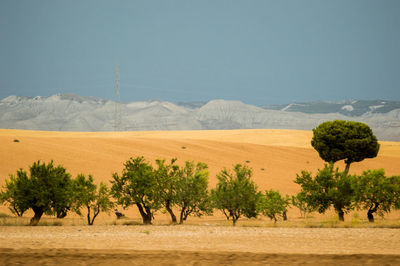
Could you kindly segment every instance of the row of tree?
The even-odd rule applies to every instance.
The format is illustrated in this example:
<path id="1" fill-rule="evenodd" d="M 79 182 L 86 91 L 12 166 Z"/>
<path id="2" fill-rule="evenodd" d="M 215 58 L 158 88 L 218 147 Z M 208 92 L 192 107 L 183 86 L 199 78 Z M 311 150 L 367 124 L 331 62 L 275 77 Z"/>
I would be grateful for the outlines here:
<path id="1" fill-rule="evenodd" d="M 110 198 L 110 190 L 103 182 L 98 186 L 95 184 L 92 176 L 85 177 L 83 174 L 79 174 L 74 180 L 62 165 L 55 166 L 52 161 L 47 164 L 39 161 L 33 163 L 30 169 L 30 176 L 23 169 L 19 169 L 15 175 L 11 175 L 6 181 L 5 187 L 0 194 L 0 201 L 8 205 L 11 212 L 18 216 L 23 216 L 24 212 L 30 209 L 35 213 L 30 222 L 31 225 L 37 225 L 43 214 L 54 215 L 58 218 L 64 218 L 70 210 L 82 215 L 82 208 L 87 208 L 87 216 L 88 224 L 92 225 L 99 213 L 103 211 L 109 211 L 114 205 Z"/>
<path id="2" fill-rule="evenodd" d="M 308 212 L 318 211 L 320 213 L 325 213 L 331 206 L 338 215 L 340 221 L 344 221 L 344 214 L 354 209 L 361 210 L 359 209 L 367 210 L 367 217 L 370 222 L 374 222 L 374 214 L 378 214 L 382 216 L 394 209 L 400 209 L 400 176 L 396 176 L 386 177 L 383 169 L 365 171 L 360 175 L 349 175 L 346 170 L 341 172 L 331 164 L 318 171 L 314 178 L 311 172 L 304 171 L 296 178 L 295 182 L 301 186 L 301 191 L 294 197 L 293 204 L 301 210 L 304 215 Z"/>
<path id="3" fill-rule="evenodd" d="M 176 210 L 179 216 L 179 223 L 183 223 L 189 216 L 211 215 L 214 209 L 219 209 L 234 226 L 240 217 L 251 218 L 263 214 L 276 222 L 278 218 L 286 219 L 289 205 L 296 206 L 304 217 L 309 213 L 317 211 L 323 213 L 331 207 L 338 213 L 339 219 L 343 221 L 345 212 L 356 209 L 366 209 L 369 221 L 373 222 L 375 213 L 382 215 L 400 207 L 400 176 L 386 177 L 383 169 L 366 171 L 361 175 L 350 175 L 345 171 L 341 172 L 332 165 L 326 165 L 313 177 L 311 172 L 304 171 L 293 181 L 301 186 L 301 191 L 295 196 L 282 196 L 280 192 L 274 190 L 258 191 L 257 186 L 252 180 L 252 170 L 248 166 L 237 164 L 231 169 L 224 169 L 217 175 L 218 183 L 214 189 L 208 190 L 208 171 L 205 163 L 186 162 L 184 166 L 176 165 L 176 158 L 167 163 L 163 160 L 156 160 L 156 167 L 154 167 L 142 157 L 136 157 L 127 161 L 121 174 L 113 173 L 110 189 L 103 183 L 96 185 L 91 174 L 87 177 L 80 173 L 74 180 L 63 166 L 54 166 L 53 162 L 48 163 L 34 162 L 30 169 L 30 176 L 21 168 L 7 179 L 4 189 L 0 194 L 0 200 L 8 205 L 13 214 L 21 216 L 30 208 L 34 213 L 30 225 L 37 225 L 43 214 L 55 215 L 59 218 L 65 217 L 70 210 L 82 216 L 85 209 L 88 223 L 91 226 L 100 212 L 108 212 L 117 204 L 126 208 L 136 205 L 142 218 L 144 224 L 152 224 L 155 212 L 160 210 L 169 214 L 173 224 L 178 222 Z"/>

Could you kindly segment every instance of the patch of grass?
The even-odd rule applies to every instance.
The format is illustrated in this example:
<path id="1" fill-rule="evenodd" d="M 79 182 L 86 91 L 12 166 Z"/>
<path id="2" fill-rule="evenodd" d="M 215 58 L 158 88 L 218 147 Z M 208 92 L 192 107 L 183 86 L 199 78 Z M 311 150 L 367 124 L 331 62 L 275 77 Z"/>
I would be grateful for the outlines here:
<path id="1" fill-rule="evenodd" d="M 358 225 L 360 221 L 359 222 L 359 217 L 358 213 L 354 213 L 351 221 L 351 226 L 353 227 L 357 227 L 357 225 Z"/>
<path id="2" fill-rule="evenodd" d="M 182 146 L 181 149 L 186 149 L 186 146 Z"/>
<path id="3" fill-rule="evenodd" d="M 244 162 L 249 163 L 250 163 L 250 160 L 247 160 Z"/>
<path id="4" fill-rule="evenodd" d="M 55 221 L 51 224 L 54 226 L 61 226 L 64 224 L 60 221 Z"/>
<path id="5" fill-rule="evenodd" d="M 17 143 L 20 142 L 18 139 L 14 139 L 13 142 Z"/>
<path id="6" fill-rule="evenodd" d="M 4 213 L 0 213 L 0 218 L 6 218 L 10 217 L 8 214 Z"/>
<path id="7" fill-rule="evenodd" d="M 141 232 L 145 234 L 147 235 L 150 235 L 151 231 L 147 230 Z"/>
<path id="8" fill-rule="evenodd" d="M 60 221 L 42 221 L 44 222 L 39 222 L 39 224 L 37 225 L 42 226 L 63 226 L 63 223 Z"/>
<path id="9" fill-rule="evenodd" d="M 266 169 L 262 168 L 261 167 L 261 171 L 264 171 Z"/>
<path id="10" fill-rule="evenodd" d="M 0 220 L 0 226 L 24 226 L 29 223 L 29 218 L 23 217 L 19 217 L 9 216 L 7 217 L 1 217 Z"/>

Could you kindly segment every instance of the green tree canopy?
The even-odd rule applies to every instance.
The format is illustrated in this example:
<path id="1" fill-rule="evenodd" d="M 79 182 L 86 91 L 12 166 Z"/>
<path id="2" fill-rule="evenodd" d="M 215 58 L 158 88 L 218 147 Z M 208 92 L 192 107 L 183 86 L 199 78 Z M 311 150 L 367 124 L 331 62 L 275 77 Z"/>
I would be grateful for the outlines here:
<path id="1" fill-rule="evenodd" d="M 325 161 L 329 163 L 334 163 L 340 160 L 345 160 L 346 168 L 345 172 L 349 172 L 350 164 L 354 162 L 359 162 L 367 158 L 373 158 L 377 156 L 380 146 L 370 127 L 364 123 L 351 121 L 337 120 L 333 121 L 328 121 L 321 124 L 313 130 L 313 137 L 311 143 L 314 148 L 319 154 L 320 157 Z"/>
<path id="2" fill-rule="evenodd" d="M 280 215 L 285 221 L 287 218 L 287 207 L 288 207 L 290 203 L 290 199 L 287 195 L 284 197 L 281 195 L 279 191 L 277 191 L 270 189 L 272 190 L 266 190 L 265 193 L 260 198 L 258 206 L 260 212 L 264 215 L 268 217 L 276 223 L 277 219 Z"/>
<path id="3" fill-rule="evenodd" d="M 125 163 L 121 176 L 115 173 L 111 176 L 113 177 L 111 191 L 112 196 L 117 199 L 117 203 L 121 205 L 125 208 L 132 205 L 136 205 L 142 217 L 144 224 L 151 224 L 154 216 L 154 213 L 161 208 L 161 204 L 158 190 L 158 185 L 154 174 L 153 167 L 141 156 L 134 158 L 132 158 Z"/>
<path id="4" fill-rule="evenodd" d="M 396 192 L 397 188 L 390 179 L 386 177 L 384 169 L 377 170 L 372 170 L 364 171 L 361 176 L 356 176 L 354 181 L 355 197 L 357 204 L 363 209 L 367 210 L 367 217 L 370 222 L 374 222 L 374 213 L 377 213 L 382 216 L 386 213 L 390 211 L 396 200 Z"/>
<path id="5" fill-rule="evenodd" d="M 210 201 L 210 196 L 208 192 L 208 177 L 209 173 L 207 164 L 199 162 L 196 165 L 192 162 L 187 161 L 184 167 L 181 167 L 179 171 L 177 183 L 176 198 L 176 204 L 179 208 L 180 212 L 180 225 L 187 219 L 187 217 L 193 214 L 199 217 L 205 214 L 212 214 L 212 209 Z"/>
<path id="6" fill-rule="evenodd" d="M 295 182 L 301 186 L 301 191 L 308 205 L 312 208 L 317 209 L 319 213 L 324 213 L 332 205 L 339 216 L 339 220 L 344 221 L 344 214 L 354 208 L 354 200 L 353 177 L 348 175 L 346 172 L 341 172 L 337 169 L 333 170 L 333 165 L 326 165 L 323 169 L 318 171 L 317 175 L 313 178 L 310 172 L 302 171 L 301 175 L 297 175 Z"/>
<path id="7" fill-rule="evenodd" d="M 93 225 L 95 219 L 99 214 L 101 212 L 108 212 L 112 209 L 114 205 L 110 198 L 110 191 L 106 185 L 102 181 L 97 189 L 97 185 L 93 183 L 93 178 L 90 174 L 87 179 L 84 174 L 79 174 L 73 181 L 73 192 L 74 201 L 73 209 L 77 214 L 82 215 L 81 208 L 83 207 L 87 209 L 87 219 L 88 225 Z"/>
<path id="8" fill-rule="evenodd" d="M 252 174 L 252 170 L 246 166 L 238 164 L 234 166 L 233 172 L 226 169 L 223 170 L 217 175 L 218 181 L 216 188 L 211 191 L 212 198 L 215 208 L 216 208 L 222 211 L 228 220 L 231 218 L 234 226 L 238 219 L 243 215 L 249 218 L 258 216 L 257 206 L 260 195 L 255 184 L 251 179 Z"/>
<path id="9" fill-rule="evenodd" d="M 306 218 L 307 214 L 307 213 L 311 213 L 315 211 L 316 211 L 316 207 L 309 204 L 307 200 L 307 196 L 306 192 L 302 191 L 301 191 L 298 193 L 294 196 L 292 196 L 291 203 L 291 204 L 299 209 L 301 217 Z"/>
<path id="10" fill-rule="evenodd" d="M 37 225 L 44 213 L 51 215 L 56 213 L 58 217 L 63 217 L 66 215 L 72 204 L 72 182 L 70 176 L 62 165 L 54 166 L 52 161 L 48 164 L 37 161 L 30 168 L 30 176 L 22 169 L 18 169 L 16 177 L 11 176 L 9 180 L 11 191 L 7 191 L 7 185 L 4 194 L 15 198 L 6 201 L 11 203 L 20 213 L 28 208 L 33 210 L 34 216 L 30 221 L 30 225 Z"/>
<path id="11" fill-rule="evenodd" d="M 157 167 L 154 171 L 154 175 L 157 183 L 156 193 L 157 192 L 160 203 L 170 215 L 172 223 L 177 223 L 176 215 L 174 213 L 172 209 L 176 202 L 177 186 L 178 178 L 179 166 L 174 163 L 178 160 L 174 158 L 167 164 L 165 160 L 157 159 L 156 162 Z"/>
<path id="12" fill-rule="evenodd" d="M 10 211 L 15 215 L 19 216 L 23 216 L 23 213 L 30 208 L 29 203 L 27 200 L 27 195 L 29 192 L 29 181 L 27 176 L 25 172 L 21 169 L 20 169 L 15 176 L 10 173 L 9 178 L 5 180 L 6 183 L 4 189 L 6 190 L 2 190 L 0 194 L 0 203 L 6 203 L 9 207 Z"/>

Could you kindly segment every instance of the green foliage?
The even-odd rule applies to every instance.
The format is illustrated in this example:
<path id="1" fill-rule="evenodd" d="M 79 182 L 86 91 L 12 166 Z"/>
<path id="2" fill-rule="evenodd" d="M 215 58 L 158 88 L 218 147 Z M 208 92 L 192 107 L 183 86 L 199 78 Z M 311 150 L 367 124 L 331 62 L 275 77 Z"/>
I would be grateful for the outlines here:
<path id="1" fill-rule="evenodd" d="M 153 218 L 154 212 L 161 208 L 159 193 L 157 190 L 158 186 L 156 178 L 152 167 L 141 155 L 140 157 L 132 158 L 123 165 L 125 166 L 120 177 L 117 173 L 113 173 L 113 181 L 112 179 L 111 195 L 118 201 L 116 202 L 125 208 L 132 205 L 136 205 L 142 217 L 144 224 L 151 224 Z"/>
<path id="2" fill-rule="evenodd" d="M 320 157 L 325 161 L 329 163 L 334 163 L 340 160 L 345 160 L 346 166 L 346 172 L 348 172 L 351 163 L 361 161 L 367 158 L 373 158 L 377 156 L 380 146 L 370 127 L 364 123 L 351 121 L 337 120 L 324 122 L 317 127 L 318 128 L 313 129 L 313 137 L 311 143 L 314 148 L 319 154 Z"/>
<path id="3" fill-rule="evenodd" d="M 234 166 L 234 171 L 223 170 L 217 175 L 218 181 L 216 188 L 211 191 L 212 199 L 216 208 L 222 211 L 228 220 L 232 217 L 233 225 L 235 225 L 238 219 L 243 215 L 249 218 L 258 216 L 257 205 L 261 193 L 257 192 L 257 187 L 253 181 L 251 180 L 252 172 L 249 167 L 238 164 Z"/>
<path id="4" fill-rule="evenodd" d="M 301 217 L 306 218 L 307 213 L 311 213 L 315 211 L 317 211 L 316 210 L 315 206 L 310 205 L 307 201 L 307 196 L 305 192 L 304 191 L 300 191 L 296 196 L 292 196 L 291 203 L 293 206 L 297 207 L 300 211 Z"/>
<path id="5" fill-rule="evenodd" d="M 396 209 L 400 209 L 400 176 L 391 176 L 393 177 L 389 177 L 389 181 L 393 189 L 393 207 Z"/>
<path id="6" fill-rule="evenodd" d="M 28 188 L 29 182 L 27 177 L 26 172 L 21 169 L 17 171 L 16 176 L 10 174 L 9 179 L 5 179 L 6 185 L 5 183 L 4 191 L 2 190 L 0 194 L 0 202 L 8 205 L 11 212 L 15 215 L 19 216 L 23 216 L 23 213 L 30 208 L 28 201 L 26 200 L 26 196 L 28 192 Z"/>
<path id="7" fill-rule="evenodd" d="M 177 159 L 173 158 L 168 165 L 164 160 L 157 159 L 156 161 L 157 169 L 154 170 L 154 174 L 157 184 L 156 192 L 159 194 L 157 196 L 160 202 L 160 203 L 171 216 L 172 223 L 177 223 L 176 215 L 174 213 L 172 209 L 176 202 L 176 198 L 178 177 L 177 175 L 179 170 L 179 166 L 175 165 Z"/>
<path id="8" fill-rule="evenodd" d="M 95 219 L 100 212 L 108 212 L 112 209 L 114 205 L 110 198 L 110 191 L 104 183 L 100 183 L 98 190 L 97 185 L 93 183 L 93 178 L 90 174 L 87 180 L 83 174 L 79 174 L 76 178 L 73 183 L 73 190 L 74 204 L 73 209 L 77 214 L 82 215 L 81 208 L 84 207 L 87 209 L 87 217 L 88 225 L 93 225 Z"/>
<path id="9" fill-rule="evenodd" d="M 258 203 L 258 208 L 260 212 L 264 215 L 268 217 L 276 223 L 277 219 L 280 215 L 284 220 L 286 220 L 287 207 L 288 207 L 290 203 L 290 199 L 287 195 L 284 197 L 281 195 L 279 191 L 275 191 L 271 189 L 270 191 L 266 190 L 264 195 L 263 193 Z"/>
<path id="10" fill-rule="evenodd" d="M 211 214 L 212 210 L 209 193 L 207 189 L 208 185 L 208 177 L 209 173 L 207 164 L 199 162 L 196 166 L 193 162 L 186 162 L 184 167 L 180 168 L 178 175 L 176 190 L 176 204 L 179 208 L 180 212 L 180 225 L 187 219 L 187 217 L 193 214 L 199 217 L 205 214 Z"/>
<path id="11" fill-rule="evenodd" d="M 301 186 L 301 191 L 303 194 L 304 199 L 311 208 L 317 209 L 319 213 L 324 213 L 332 205 L 339 216 L 339 220 L 344 221 L 344 214 L 354 208 L 354 200 L 353 195 L 354 191 L 352 183 L 353 177 L 349 176 L 346 172 L 339 172 L 338 169 L 333 170 L 333 165 L 325 165 L 324 169 L 319 170 L 315 178 L 312 177 L 310 172 L 302 171 L 301 176 L 297 175 L 295 182 Z"/>
<path id="12" fill-rule="evenodd" d="M 357 177 L 354 182 L 354 186 L 356 198 L 357 203 L 360 208 L 368 210 L 367 215 L 370 222 L 374 222 L 374 218 L 373 214 L 377 213 L 382 216 L 383 216 L 385 212 L 389 212 L 394 201 L 394 188 L 390 182 L 390 180 L 386 178 L 385 173 L 383 169 L 373 170 L 364 171 L 362 175 Z"/>
<path id="13" fill-rule="evenodd" d="M 209 197 L 207 189 L 208 183 L 208 176 L 207 165 L 203 163 L 199 163 L 196 165 L 192 162 L 186 162 L 184 167 L 175 166 L 176 159 L 172 159 L 170 163 L 166 164 L 164 160 L 160 160 L 156 160 L 157 168 L 153 171 L 157 182 L 157 191 L 160 202 L 165 209 L 171 216 L 172 223 L 177 223 L 177 219 L 172 209 L 173 207 L 177 206 L 180 213 L 180 219 L 179 223 L 181 224 L 191 215 L 201 216 L 205 213 L 211 213 L 212 211 L 209 202 Z"/>
<path id="14" fill-rule="evenodd" d="M 12 209 L 21 214 L 26 210 L 30 208 L 34 211 L 34 216 L 29 223 L 32 225 L 37 225 L 41 217 L 45 213 L 50 215 L 55 213 L 59 217 L 65 217 L 72 204 L 72 182 L 70 176 L 66 171 L 64 167 L 60 166 L 55 167 L 52 161 L 48 164 L 39 162 L 34 162 L 30 169 L 30 177 L 28 177 L 26 172 L 20 168 L 17 172 L 17 176 L 15 177 L 11 175 L 10 180 L 6 181 L 6 191 L 2 193 L 2 199 L 9 203 Z"/>

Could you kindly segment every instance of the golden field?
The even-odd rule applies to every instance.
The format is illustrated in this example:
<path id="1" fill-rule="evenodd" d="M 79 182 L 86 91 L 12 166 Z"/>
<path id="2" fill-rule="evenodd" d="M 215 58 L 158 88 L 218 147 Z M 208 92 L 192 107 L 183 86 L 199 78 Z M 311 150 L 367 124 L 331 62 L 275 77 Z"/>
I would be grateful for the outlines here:
<path id="1" fill-rule="evenodd" d="M 189 218 L 187 226 L 168 226 L 168 217 L 161 213 L 156 213 L 156 226 L 124 226 L 122 222 L 116 223 L 114 216 L 101 215 L 93 227 L 85 226 L 85 221 L 75 215 L 70 215 L 62 222 L 64 226 L 40 226 L 35 228 L 22 226 L 0 226 L 0 263 L 8 264 L 17 263 L 30 263 L 67 265 L 76 263 L 79 258 L 100 265 L 108 265 L 112 263 L 123 263 L 127 265 L 143 265 L 147 263 L 176 265 L 185 264 L 211 265 L 220 264 L 302 264 L 310 265 L 327 264 L 373 264 L 380 263 L 395 264 L 400 262 L 400 230 L 383 228 L 297 228 L 296 224 L 302 224 L 298 211 L 291 208 L 288 219 L 294 221 L 292 226 L 279 222 L 277 228 L 265 218 L 254 221 L 239 220 L 238 227 L 232 228 L 217 211 L 214 217 Z M 0 129 L 0 186 L 4 185 L 5 179 L 19 168 L 27 170 L 34 161 L 51 161 L 63 165 L 74 177 L 79 173 L 92 174 L 96 182 L 109 182 L 113 172 L 121 172 L 124 162 L 131 157 L 143 156 L 152 163 L 159 158 L 170 159 L 176 157 L 181 164 L 186 160 L 207 162 L 210 172 L 210 188 L 215 186 L 217 173 L 225 167 L 230 169 L 235 163 L 248 164 L 253 170 L 253 178 L 260 190 L 276 189 L 285 194 L 295 194 L 300 188 L 293 181 L 298 173 L 305 169 L 314 172 L 325 165 L 310 144 L 312 132 L 292 130 L 243 130 L 135 132 L 50 132 Z M 359 173 L 368 169 L 384 168 L 387 175 L 400 175 L 400 142 L 380 142 L 381 148 L 377 157 L 352 164 L 351 173 Z M 131 220 L 141 222 L 134 206 L 124 211 Z M 336 224 L 334 213 L 323 216 L 315 214 L 316 219 L 329 220 Z M 359 212 L 359 216 L 347 214 L 345 220 L 364 219 L 364 212 Z M 390 215 L 389 219 L 397 221 L 399 216 L 398 210 Z M 0 213 L 10 214 L 6 207 L 1 206 Z M 28 261 L 34 252 L 36 260 Z M 339 166 L 342 170 L 344 165 L 339 162 Z"/>
<path id="2" fill-rule="evenodd" d="M 309 131 L 287 130 L 226 130 L 204 131 L 162 131 L 140 132 L 51 132 L 19 130 L 8 130 L 0 129 L 0 184 L 4 184 L 4 180 L 10 173 L 14 173 L 20 168 L 27 170 L 32 163 L 37 160 L 46 161 L 54 160 L 55 164 L 62 164 L 74 177 L 79 173 L 92 174 L 96 181 L 109 181 L 113 172 L 120 172 L 123 168 L 123 163 L 131 157 L 143 156 L 152 163 L 158 158 L 170 159 L 176 157 L 181 164 L 186 160 L 204 162 L 208 164 L 210 172 L 210 186 L 214 186 L 216 182 L 216 174 L 225 167 L 230 168 L 237 163 L 246 164 L 253 168 L 253 178 L 261 190 L 273 188 L 289 194 L 295 193 L 298 189 L 297 185 L 293 183 L 297 173 L 304 169 L 315 172 L 319 168 L 323 167 L 324 163 L 310 144 L 313 133 Z M 377 157 L 352 164 L 350 172 L 359 173 L 368 169 L 384 168 L 387 175 L 393 175 L 400 174 L 400 142 L 380 142 L 381 147 Z M 342 164 L 337 165 L 343 169 Z"/>

